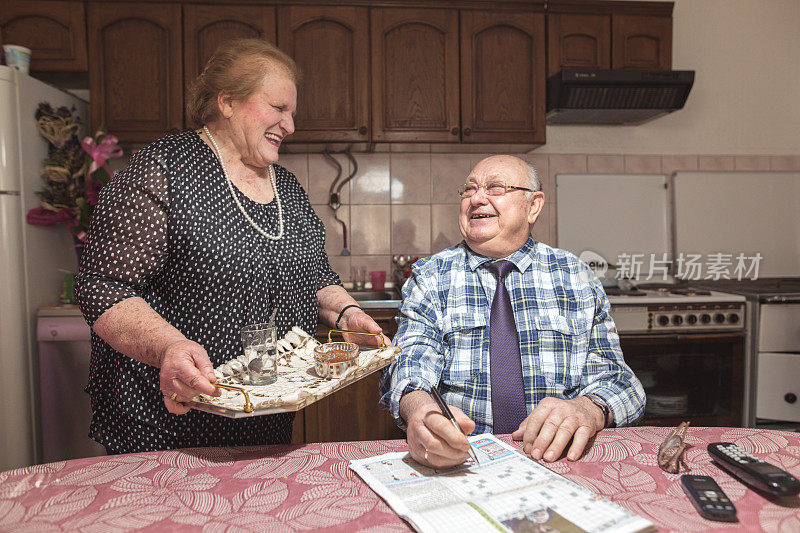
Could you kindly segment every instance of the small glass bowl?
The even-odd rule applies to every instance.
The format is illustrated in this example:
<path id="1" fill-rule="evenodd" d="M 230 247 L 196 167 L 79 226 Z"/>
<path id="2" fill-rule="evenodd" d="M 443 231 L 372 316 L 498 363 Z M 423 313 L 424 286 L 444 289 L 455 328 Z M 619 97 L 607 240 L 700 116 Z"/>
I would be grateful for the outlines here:
<path id="1" fill-rule="evenodd" d="M 315 368 L 317 375 L 324 378 L 337 378 L 342 376 L 347 369 L 358 365 L 359 348 L 357 344 L 348 342 L 329 342 L 314 348 Z"/>

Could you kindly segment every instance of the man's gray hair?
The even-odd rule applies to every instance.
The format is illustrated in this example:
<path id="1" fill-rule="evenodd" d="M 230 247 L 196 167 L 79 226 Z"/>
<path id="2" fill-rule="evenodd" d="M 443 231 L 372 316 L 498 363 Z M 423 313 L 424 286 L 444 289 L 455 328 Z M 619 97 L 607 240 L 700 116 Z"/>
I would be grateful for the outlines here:
<path id="1" fill-rule="evenodd" d="M 542 190 L 541 183 L 538 174 L 538 172 L 534 165 L 524 157 L 519 157 L 525 164 L 527 168 L 528 180 L 528 187 L 534 191 L 534 192 Z M 531 199 L 533 192 L 526 192 L 526 196 Z"/>

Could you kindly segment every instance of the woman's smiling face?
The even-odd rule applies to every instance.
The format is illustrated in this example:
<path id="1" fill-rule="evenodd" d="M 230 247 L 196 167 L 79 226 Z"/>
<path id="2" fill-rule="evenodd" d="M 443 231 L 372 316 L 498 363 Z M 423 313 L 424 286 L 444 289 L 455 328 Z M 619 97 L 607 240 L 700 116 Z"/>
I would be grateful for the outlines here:
<path id="1" fill-rule="evenodd" d="M 297 92 L 294 80 L 280 69 L 265 76 L 260 88 L 245 100 L 231 100 L 223 114 L 229 114 L 228 118 L 230 125 L 231 139 L 245 164 L 263 169 L 278 160 L 278 150 L 284 138 L 294 132 L 294 117 L 297 107 Z"/>

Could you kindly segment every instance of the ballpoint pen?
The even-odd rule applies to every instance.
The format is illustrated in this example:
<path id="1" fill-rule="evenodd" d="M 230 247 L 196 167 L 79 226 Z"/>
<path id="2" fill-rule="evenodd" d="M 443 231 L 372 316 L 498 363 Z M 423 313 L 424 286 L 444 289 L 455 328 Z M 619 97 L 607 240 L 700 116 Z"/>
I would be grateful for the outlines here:
<path id="1" fill-rule="evenodd" d="M 462 431 L 454 416 L 440 394 L 436 387 L 431 387 L 430 392 L 445 417 L 450 420 L 456 429 L 460 432 Z M 471 444 L 468 451 L 470 456 L 476 464 L 481 465 L 471 446 Z"/>

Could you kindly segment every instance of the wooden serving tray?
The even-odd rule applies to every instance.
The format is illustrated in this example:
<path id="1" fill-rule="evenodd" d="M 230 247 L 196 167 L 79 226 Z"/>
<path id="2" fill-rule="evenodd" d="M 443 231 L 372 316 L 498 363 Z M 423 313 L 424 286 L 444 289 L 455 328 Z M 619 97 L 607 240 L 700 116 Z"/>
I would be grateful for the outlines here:
<path id="1" fill-rule="evenodd" d="M 261 386 L 245 385 L 227 378 L 217 380 L 221 385 L 232 385 L 246 391 L 253 408 L 252 413 L 245 410 L 245 397 L 241 392 L 223 389 L 220 397 L 198 395 L 191 404 L 192 408 L 213 414 L 233 418 L 241 418 L 297 411 L 389 365 L 401 350 L 395 347 L 384 348 L 359 352 L 359 365 L 351 368 L 340 378 L 322 378 L 316 374 L 313 355 L 309 356 L 294 354 L 289 362 L 278 365 L 278 377 L 276 382 Z"/>

